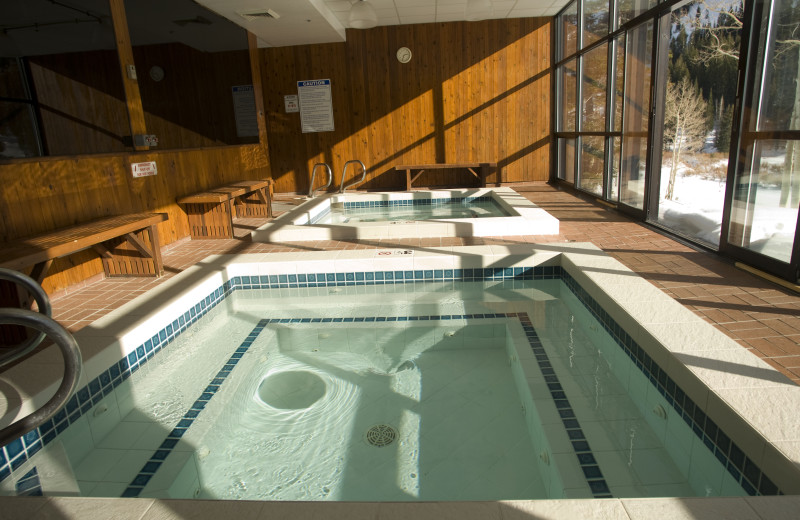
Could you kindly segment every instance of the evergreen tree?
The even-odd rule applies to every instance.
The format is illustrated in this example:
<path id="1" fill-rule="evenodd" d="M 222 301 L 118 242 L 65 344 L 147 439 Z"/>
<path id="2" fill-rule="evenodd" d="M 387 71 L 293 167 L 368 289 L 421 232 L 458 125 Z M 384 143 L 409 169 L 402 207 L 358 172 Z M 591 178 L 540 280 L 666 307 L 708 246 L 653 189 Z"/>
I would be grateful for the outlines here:
<path id="1" fill-rule="evenodd" d="M 718 151 L 727 153 L 729 151 L 733 120 L 733 105 L 725 105 L 721 116 L 715 141 L 715 145 Z"/>

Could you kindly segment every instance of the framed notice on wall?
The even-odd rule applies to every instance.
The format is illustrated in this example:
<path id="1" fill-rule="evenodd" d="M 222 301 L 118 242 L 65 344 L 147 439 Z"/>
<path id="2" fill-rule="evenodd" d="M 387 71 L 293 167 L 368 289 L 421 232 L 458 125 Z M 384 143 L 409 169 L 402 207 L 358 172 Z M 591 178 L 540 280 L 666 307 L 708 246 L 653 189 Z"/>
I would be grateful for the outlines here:
<path id="1" fill-rule="evenodd" d="M 232 90 L 237 136 L 242 137 L 259 136 L 254 91 L 253 85 L 241 85 L 239 86 L 233 86 Z"/>
<path id="2" fill-rule="evenodd" d="M 304 133 L 334 131 L 334 123 L 331 90 L 331 83 L 330 79 L 319 80 L 297 81 L 302 131 Z"/>

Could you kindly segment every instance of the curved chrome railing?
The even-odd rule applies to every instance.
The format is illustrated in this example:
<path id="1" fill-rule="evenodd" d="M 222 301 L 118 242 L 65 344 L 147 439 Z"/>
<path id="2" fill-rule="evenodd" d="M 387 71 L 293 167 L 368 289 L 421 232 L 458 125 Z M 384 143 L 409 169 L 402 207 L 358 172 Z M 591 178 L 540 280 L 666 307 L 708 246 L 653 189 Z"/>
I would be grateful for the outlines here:
<path id="1" fill-rule="evenodd" d="M 39 284 L 24 274 L 6 269 L 0 269 L 0 278 L 18 283 L 30 291 L 39 306 L 40 313 L 29 310 L 6 308 L 0 309 L 0 324 L 18 325 L 40 331 L 35 337 L 12 349 L 0 357 L 0 368 L 4 367 L 31 352 L 45 336 L 49 336 L 61 350 L 64 361 L 64 376 L 56 392 L 45 404 L 35 411 L 0 430 L 0 446 L 3 446 L 36 428 L 56 414 L 72 395 L 78 386 L 82 364 L 81 353 L 72 334 L 50 317 L 52 310 L 49 299 Z"/>
<path id="2" fill-rule="evenodd" d="M 327 163 L 316 163 L 312 169 L 311 179 L 308 194 L 308 198 L 313 198 L 316 191 L 324 189 L 327 190 L 331 185 L 333 181 L 333 176 L 332 171 L 330 167 Z M 315 177 L 315 173 L 318 166 L 324 166 L 327 172 L 328 176 L 328 182 L 323 186 L 321 186 L 315 189 L 313 188 Z"/>
<path id="3" fill-rule="evenodd" d="M 362 183 L 365 179 L 367 169 L 362 161 L 358 160 L 351 160 L 346 162 L 343 168 L 343 173 L 342 175 L 340 188 L 339 192 L 342 193 L 348 188 L 355 185 Z M 362 169 L 362 175 L 360 179 L 356 180 L 355 179 L 347 185 L 344 184 L 347 169 L 350 164 L 356 164 L 356 163 L 360 165 Z"/>
<path id="4" fill-rule="evenodd" d="M 38 306 L 39 313 L 48 317 L 52 316 L 52 308 L 48 296 L 37 282 L 28 276 L 20 272 L 4 268 L 0 268 L 0 280 L 4 280 L 13 282 L 27 290 L 36 302 Z M 33 336 L 26 341 L 9 352 L 0 355 L 0 367 L 4 366 L 9 363 L 27 354 L 40 344 L 45 337 L 45 333 L 40 331 L 37 335 Z"/>

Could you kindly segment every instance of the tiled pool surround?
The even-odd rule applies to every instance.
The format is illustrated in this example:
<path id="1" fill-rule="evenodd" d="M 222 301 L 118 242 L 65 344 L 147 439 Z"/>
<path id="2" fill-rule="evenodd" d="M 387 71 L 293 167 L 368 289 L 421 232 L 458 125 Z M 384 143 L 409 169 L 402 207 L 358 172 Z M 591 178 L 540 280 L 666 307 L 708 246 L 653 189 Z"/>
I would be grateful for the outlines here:
<path id="1" fill-rule="evenodd" d="M 797 492 L 796 465 L 780 456 L 780 449 L 795 448 L 798 443 L 791 437 L 797 430 L 781 424 L 766 424 L 770 431 L 785 431 L 781 438 L 764 440 L 744 426 L 744 421 L 758 422 L 770 410 L 758 396 L 753 396 L 760 409 L 741 405 L 735 413 L 727 412 L 717 394 L 700 388 L 710 362 L 696 363 L 696 374 L 674 358 L 689 356 L 686 341 L 702 341 L 709 357 L 721 360 L 722 379 L 706 377 L 723 394 L 752 395 L 733 392 L 736 388 L 765 388 L 777 406 L 797 403 L 798 393 L 773 374 L 759 372 L 766 369 L 746 357 L 734 361 L 757 374 L 756 378 L 723 372 L 733 359 L 720 342 L 728 339 L 702 323 L 704 330 L 695 328 L 696 321 L 675 313 L 678 308 L 658 299 L 667 297 L 589 244 L 571 244 L 543 249 L 498 247 L 448 248 L 438 251 L 366 251 L 337 253 L 333 270 L 311 274 L 311 265 L 294 263 L 289 255 L 253 255 L 248 258 L 210 257 L 208 264 L 226 264 L 225 273 L 205 274 L 208 268 L 197 267 L 158 291 L 172 301 L 162 301 L 158 316 L 143 317 L 145 305 L 133 302 L 114 316 L 99 320 L 79 341 L 85 351 L 92 338 L 122 337 L 114 347 L 87 357 L 86 383 L 54 420 L 5 447 L 0 456 L 0 477 L 12 477 L 17 486 L 31 477 L 27 460 L 91 409 L 97 402 L 232 291 L 265 288 L 296 289 L 348 285 L 377 285 L 458 280 L 500 281 L 513 284 L 515 279 L 550 278 L 561 276 L 655 386 L 668 404 L 675 409 L 699 438 L 749 493 L 767 494 Z M 653 339 L 664 335 L 663 323 L 674 329 L 688 329 L 692 336 L 680 335 L 663 345 L 653 345 Z M 206 278 L 179 296 L 173 295 L 175 287 L 183 287 L 188 280 Z M 654 320 L 647 307 L 653 302 L 660 303 L 664 318 Z M 643 324 L 634 324 L 631 316 L 619 310 L 642 314 Z M 315 259 L 330 266 L 330 252 Z M 116 353 L 117 360 L 102 367 L 102 360 Z M 623 301 L 622 292 L 633 294 L 632 305 Z M 778 413 L 775 418 L 792 421 L 793 417 Z M 759 410 L 757 417 L 746 417 L 749 410 Z M 598 286 L 604 285 L 609 294 L 597 293 Z M 761 467 L 768 468 L 769 478 L 761 474 Z M 671 359 L 666 350 L 672 350 L 675 357 Z M 120 360 L 120 349 L 127 354 Z M 615 276 L 617 284 L 608 284 Z"/>
<path id="2" fill-rule="evenodd" d="M 559 230 L 558 220 L 510 188 L 463 189 L 409 192 L 361 193 L 330 194 L 312 199 L 252 232 L 252 239 L 256 242 L 288 242 L 326 240 L 371 239 L 422 237 L 461 237 L 543 235 L 558 234 Z M 508 216 L 499 217 L 396 221 L 392 222 L 366 222 L 335 224 L 316 224 L 319 220 L 329 213 L 332 205 L 341 204 L 346 207 L 429 206 L 446 203 L 454 199 L 459 201 L 492 199 Z"/>

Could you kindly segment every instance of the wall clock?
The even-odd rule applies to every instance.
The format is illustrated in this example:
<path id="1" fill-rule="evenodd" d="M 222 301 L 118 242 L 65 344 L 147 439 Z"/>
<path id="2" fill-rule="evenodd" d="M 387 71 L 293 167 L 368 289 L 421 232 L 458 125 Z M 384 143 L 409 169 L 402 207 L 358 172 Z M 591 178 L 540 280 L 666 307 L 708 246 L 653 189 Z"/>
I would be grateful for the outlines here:
<path id="1" fill-rule="evenodd" d="M 412 57 L 412 53 L 410 49 L 406 47 L 401 47 L 396 54 L 397 58 L 400 63 L 408 63 Z"/>
<path id="2" fill-rule="evenodd" d="M 159 66 L 154 66 L 149 70 L 149 74 L 152 80 L 158 82 L 164 79 L 165 73 L 163 69 Z"/>

